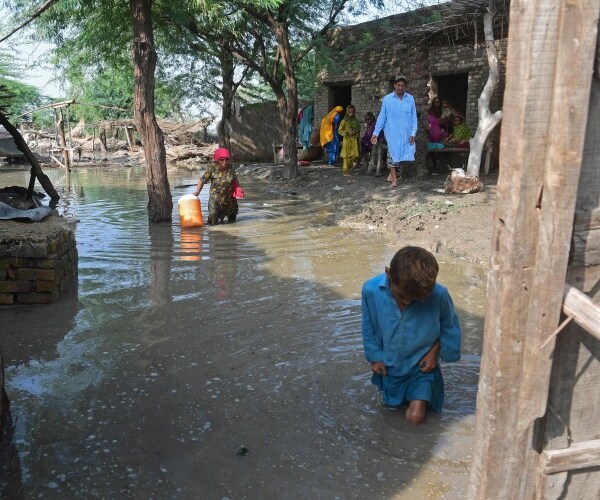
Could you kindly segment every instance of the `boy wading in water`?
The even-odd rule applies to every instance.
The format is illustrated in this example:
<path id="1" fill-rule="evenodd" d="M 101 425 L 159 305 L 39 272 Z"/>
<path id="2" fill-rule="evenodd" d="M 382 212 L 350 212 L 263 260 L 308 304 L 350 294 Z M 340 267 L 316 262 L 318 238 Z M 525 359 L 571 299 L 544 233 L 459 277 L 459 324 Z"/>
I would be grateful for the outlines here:
<path id="1" fill-rule="evenodd" d="M 365 355 L 373 373 L 372 382 L 383 394 L 384 404 L 396 407 L 407 403 L 406 420 L 416 424 L 424 421 L 427 404 L 440 413 L 444 400 L 444 383 L 438 362 L 439 358 L 446 362 L 454 362 L 460 360 L 461 330 L 451 297 L 446 288 L 436 282 L 439 268 L 434 255 L 420 247 L 407 246 L 397 252 L 383 274 L 378 275 L 365 282 L 362 289 L 362 332 Z"/>

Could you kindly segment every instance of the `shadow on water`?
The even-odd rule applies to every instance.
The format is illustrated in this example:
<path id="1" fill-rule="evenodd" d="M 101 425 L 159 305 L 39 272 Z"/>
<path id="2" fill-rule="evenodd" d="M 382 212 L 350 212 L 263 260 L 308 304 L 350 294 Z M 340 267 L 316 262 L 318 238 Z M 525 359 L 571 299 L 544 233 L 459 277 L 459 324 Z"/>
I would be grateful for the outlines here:
<path id="1" fill-rule="evenodd" d="M 2 492 L 30 497 L 287 498 L 441 497 L 463 497 L 469 469 L 483 317 L 485 274 L 481 268 L 441 261 L 441 280 L 452 291 L 464 331 L 463 360 L 444 366 L 448 397 L 443 415 L 430 414 L 426 423 L 416 428 L 405 423 L 400 411 L 383 408 L 363 357 L 360 329 L 360 286 L 364 280 L 381 271 L 396 250 L 366 235 L 327 225 L 327 215 L 313 214 L 304 203 L 270 196 L 250 179 L 243 184 L 250 198 L 243 201 L 237 224 L 180 231 L 176 212 L 173 224 L 148 225 L 143 171 L 73 173 L 64 210 L 79 217 L 77 237 L 80 258 L 78 295 L 46 307 L 0 309 L 1 338 L 12 405 L 13 439 L 1 447 L 13 458 L 0 466 Z M 186 183 L 185 173 L 170 173 L 173 185 Z M 176 201 L 183 191 L 172 194 Z"/>

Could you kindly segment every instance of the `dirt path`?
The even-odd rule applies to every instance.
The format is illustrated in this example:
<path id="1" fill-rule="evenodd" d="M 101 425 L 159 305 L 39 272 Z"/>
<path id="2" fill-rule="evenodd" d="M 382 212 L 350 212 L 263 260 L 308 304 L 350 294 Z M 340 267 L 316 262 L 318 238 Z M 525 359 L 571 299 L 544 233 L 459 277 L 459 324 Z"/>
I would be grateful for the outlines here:
<path id="1" fill-rule="evenodd" d="M 489 261 L 497 176 L 492 174 L 483 179 L 484 192 L 464 195 L 447 194 L 443 192 L 445 178 L 441 175 L 433 176 L 419 180 L 412 178 L 403 182 L 396 188 L 390 188 L 384 177 L 367 176 L 363 169 L 355 169 L 350 177 L 343 177 L 340 168 L 325 165 L 300 167 L 299 177 L 290 181 L 283 180 L 283 167 L 264 164 L 250 164 L 237 166 L 239 175 L 264 179 L 282 191 L 322 205 L 324 210 L 333 214 L 338 224 L 370 232 L 400 244 L 408 243 L 424 247 L 437 254 L 450 254 L 461 259 L 486 265 Z"/>

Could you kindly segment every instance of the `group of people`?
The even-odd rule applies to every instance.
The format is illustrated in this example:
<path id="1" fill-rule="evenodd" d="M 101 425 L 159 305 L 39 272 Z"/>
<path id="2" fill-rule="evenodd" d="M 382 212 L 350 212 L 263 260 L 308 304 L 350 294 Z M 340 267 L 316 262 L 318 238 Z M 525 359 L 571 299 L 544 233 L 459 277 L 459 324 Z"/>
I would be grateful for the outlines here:
<path id="1" fill-rule="evenodd" d="M 348 176 L 353 165 L 359 166 L 364 160 L 368 165 L 367 172 L 372 174 L 377 164 L 376 176 L 382 175 L 382 160 L 387 151 L 388 180 L 393 188 L 397 186 L 398 176 L 405 173 L 409 162 L 414 162 L 416 150 L 417 115 L 414 97 L 406 91 L 407 81 L 403 76 L 395 77 L 393 92 L 385 96 L 377 120 L 372 112 L 368 112 L 364 115 L 365 133 L 360 137 L 361 124 L 356 116 L 356 107 L 350 104 L 345 111 L 342 106 L 335 106 L 321 121 L 320 136 L 321 145 L 327 152 L 329 165 L 335 165 L 338 155 L 343 159 L 343 174 Z M 469 148 L 469 141 L 472 135 L 463 115 L 454 109 L 449 100 L 434 96 L 428 114 L 428 137 L 429 147 Z"/>
<path id="2" fill-rule="evenodd" d="M 343 160 L 343 172 L 345 176 L 350 175 L 350 170 L 354 165 L 359 166 L 364 160 L 368 165 L 373 147 L 371 138 L 375 125 L 375 115 L 371 112 L 365 113 L 363 121 L 367 129 L 361 138 L 361 123 L 356 115 L 356 109 L 355 105 L 350 105 L 345 109 L 341 106 L 336 106 L 321 120 L 320 135 L 321 146 L 326 150 L 329 165 L 335 165 L 339 155 Z"/>
<path id="3" fill-rule="evenodd" d="M 374 150 L 382 141 L 387 147 L 387 165 L 390 171 L 388 180 L 393 188 L 397 186 L 398 175 L 403 174 L 405 163 L 414 161 L 416 149 L 417 115 L 414 97 L 406 92 L 407 80 L 402 75 L 394 79 L 394 91 L 383 98 L 381 109 L 376 120 L 374 114 L 369 112 L 365 114 L 366 131 L 361 139 L 360 134 L 360 123 L 356 116 L 356 108 L 352 104 L 347 107 L 343 119 L 341 115 L 344 110 L 340 105 L 333 108 L 321 121 L 321 144 L 327 152 L 330 165 L 336 162 L 338 151 L 343 160 L 343 174 L 349 175 L 351 167 L 356 163 L 360 165 L 360 161 L 371 158 L 372 166 L 381 155 L 381 151 Z M 380 164 L 375 175 L 382 175 Z M 341 152 L 339 147 L 342 143 Z"/>
<path id="4" fill-rule="evenodd" d="M 451 297 L 447 289 L 437 282 L 438 264 L 433 254 L 423 248 L 408 246 L 398 251 L 385 271 L 364 283 L 362 290 L 362 333 L 365 356 L 371 367 L 373 384 L 382 392 L 384 404 L 394 407 L 406 406 L 405 416 L 408 422 L 416 424 L 423 422 L 428 407 L 438 412 L 442 409 L 444 398 L 444 383 L 438 360 L 452 362 L 460 360 L 461 330 Z M 330 165 L 335 162 L 341 136 L 343 139 L 340 155 L 343 159 L 343 173 L 347 176 L 353 163 L 362 159 L 385 137 L 388 149 L 387 165 L 390 171 L 388 179 L 394 187 L 407 162 L 414 162 L 416 149 L 417 116 L 414 98 L 406 90 L 407 80 L 400 76 L 395 78 L 393 92 L 385 96 L 377 120 L 371 112 L 365 115 L 366 131 L 359 143 L 360 129 L 355 107 L 351 105 L 346 108 L 345 116 L 341 119 L 342 107 L 338 105 L 324 118 L 321 127 L 321 144 L 326 148 Z M 468 141 L 470 134 L 462 116 L 452 111 L 448 104 L 444 108 L 438 96 L 432 106 L 435 123 L 429 122 L 429 136 L 453 145 L 455 141 Z"/>
<path id="5" fill-rule="evenodd" d="M 432 99 L 431 107 L 428 112 L 428 140 L 430 144 L 441 144 L 447 147 L 455 147 L 468 148 L 471 135 L 469 127 L 465 124 L 463 115 L 456 111 L 451 105 L 447 99 L 441 99 L 438 95 Z"/>
<path id="6" fill-rule="evenodd" d="M 319 134 L 321 144 L 327 152 L 329 164 L 335 164 L 338 154 L 343 160 L 343 175 L 350 175 L 350 170 L 355 164 L 360 165 L 361 161 L 370 162 L 369 173 L 377 162 L 376 176 L 382 175 L 382 154 L 387 148 L 387 166 L 389 170 L 388 182 L 395 188 L 408 162 L 414 162 L 416 150 L 417 115 L 414 97 L 406 91 L 407 81 L 405 77 L 399 76 L 394 79 L 394 90 L 384 97 L 378 117 L 369 111 L 364 115 L 365 133 L 361 138 L 361 124 L 356 115 L 356 107 L 351 104 L 345 109 L 341 106 L 334 107 L 322 120 Z M 215 153 L 215 165 L 208 168 L 198 183 L 194 195 L 198 195 L 206 183 L 211 183 L 208 223 L 214 225 L 224 222 L 225 216 L 229 222 L 234 222 L 238 212 L 237 199 L 233 196 L 235 185 L 239 185 L 235 171 L 231 165 L 231 157 L 228 149 L 220 148 Z M 464 121 L 464 117 L 453 108 L 448 101 L 437 96 L 432 101 L 428 114 L 428 138 L 430 143 L 441 144 L 447 147 L 468 147 L 471 133 Z"/>

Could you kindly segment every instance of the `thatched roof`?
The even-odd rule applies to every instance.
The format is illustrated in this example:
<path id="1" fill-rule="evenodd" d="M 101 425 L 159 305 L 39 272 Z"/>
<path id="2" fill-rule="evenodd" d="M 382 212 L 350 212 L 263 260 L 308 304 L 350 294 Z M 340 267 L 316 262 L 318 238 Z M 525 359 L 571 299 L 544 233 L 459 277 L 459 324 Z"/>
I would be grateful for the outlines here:
<path id="1" fill-rule="evenodd" d="M 370 49 L 379 46 L 403 44 L 414 46 L 424 43 L 433 44 L 450 42 L 455 43 L 478 36 L 483 42 L 483 17 L 487 12 L 489 0 L 454 0 L 448 2 L 382 18 L 351 26 L 341 28 L 336 30 L 332 38 L 332 46 L 347 44 L 349 39 L 359 40 L 367 33 L 372 35 L 373 41 L 360 48 L 363 50 Z M 503 38 L 507 36 L 509 0 L 495 0 L 496 11 L 494 26 L 498 38 Z"/>

